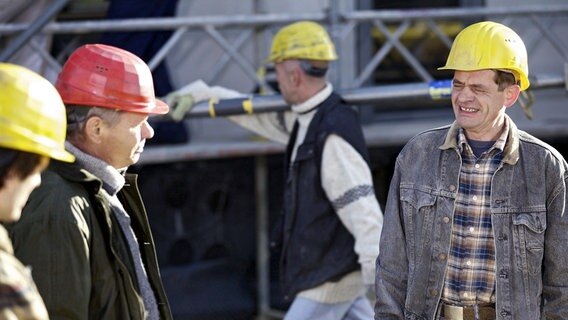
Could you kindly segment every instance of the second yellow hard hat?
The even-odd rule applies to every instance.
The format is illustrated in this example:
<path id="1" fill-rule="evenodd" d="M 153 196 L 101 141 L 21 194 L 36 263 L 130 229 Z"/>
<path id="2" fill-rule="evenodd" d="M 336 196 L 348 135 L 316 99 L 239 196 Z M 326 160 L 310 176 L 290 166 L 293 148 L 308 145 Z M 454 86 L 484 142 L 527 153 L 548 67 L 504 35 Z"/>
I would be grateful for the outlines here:
<path id="1" fill-rule="evenodd" d="M 284 27 L 277 32 L 273 39 L 270 54 L 268 60 L 272 62 L 280 62 L 284 60 L 295 59 L 302 59 L 328 61 L 337 60 L 337 55 L 334 45 L 326 30 L 320 25 L 311 21 L 300 21 Z"/>

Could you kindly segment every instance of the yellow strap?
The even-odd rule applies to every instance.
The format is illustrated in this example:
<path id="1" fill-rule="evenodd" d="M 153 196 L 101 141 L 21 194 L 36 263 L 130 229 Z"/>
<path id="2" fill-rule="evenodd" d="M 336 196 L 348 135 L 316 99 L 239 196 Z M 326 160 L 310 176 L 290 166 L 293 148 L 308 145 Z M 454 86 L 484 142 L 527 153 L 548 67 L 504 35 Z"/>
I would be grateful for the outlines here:
<path id="1" fill-rule="evenodd" d="M 248 114 L 252 114 L 253 112 L 253 107 L 252 100 L 249 98 L 245 100 L 243 100 L 242 105 L 244 111 Z"/>
<path id="2" fill-rule="evenodd" d="M 451 97 L 452 87 L 452 81 L 450 80 L 434 80 L 436 81 L 431 81 L 429 84 L 429 94 L 432 99 L 437 100 L 441 99 L 450 98 Z"/>
<path id="3" fill-rule="evenodd" d="M 216 113 L 215 110 L 214 105 L 218 103 L 219 101 L 217 97 L 214 97 L 209 100 L 209 114 L 211 118 L 216 117 Z"/>

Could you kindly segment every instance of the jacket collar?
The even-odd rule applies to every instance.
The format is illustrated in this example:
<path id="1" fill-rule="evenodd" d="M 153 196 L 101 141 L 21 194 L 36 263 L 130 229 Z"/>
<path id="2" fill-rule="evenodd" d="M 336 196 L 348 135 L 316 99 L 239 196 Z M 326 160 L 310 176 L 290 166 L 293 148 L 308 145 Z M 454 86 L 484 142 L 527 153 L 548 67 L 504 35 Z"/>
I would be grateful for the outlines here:
<path id="1" fill-rule="evenodd" d="M 508 164 L 513 165 L 518 161 L 519 157 L 519 136 L 518 129 L 514 123 L 509 116 L 505 114 L 505 120 L 508 125 L 507 139 L 504 147 L 503 154 L 503 162 Z M 446 136 L 443 144 L 439 148 L 442 150 L 454 149 L 458 149 L 458 143 L 457 138 L 460 127 L 455 120 L 450 127 Z"/>
<path id="2" fill-rule="evenodd" d="M 327 83 L 325 87 L 320 91 L 316 94 L 307 100 L 299 104 L 293 105 L 291 107 L 293 112 L 301 115 L 308 114 L 315 110 L 317 106 L 318 106 L 326 99 L 330 96 L 333 90 L 333 87 L 331 83 Z"/>
<path id="3" fill-rule="evenodd" d="M 84 152 L 67 141 L 65 144 L 66 149 L 76 157 L 76 163 L 100 179 L 103 183 L 103 187 L 109 195 L 113 196 L 125 185 L 125 178 L 119 171 L 104 161 L 88 154 Z"/>

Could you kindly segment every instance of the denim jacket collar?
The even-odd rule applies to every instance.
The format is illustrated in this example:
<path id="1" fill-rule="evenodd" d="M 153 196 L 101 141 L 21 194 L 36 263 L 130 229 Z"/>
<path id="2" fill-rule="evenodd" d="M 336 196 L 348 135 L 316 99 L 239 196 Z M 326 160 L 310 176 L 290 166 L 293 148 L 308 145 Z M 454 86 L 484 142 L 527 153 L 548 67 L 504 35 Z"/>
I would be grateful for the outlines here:
<path id="1" fill-rule="evenodd" d="M 507 135 L 507 140 L 503 152 L 503 162 L 508 164 L 513 165 L 518 161 L 519 157 L 519 137 L 518 130 L 516 126 L 513 121 L 511 121 L 508 115 L 505 115 L 505 120 L 509 127 Z M 442 150 L 454 149 L 458 149 L 457 135 L 460 128 L 455 120 L 450 127 L 444 142 L 439 148 Z"/>

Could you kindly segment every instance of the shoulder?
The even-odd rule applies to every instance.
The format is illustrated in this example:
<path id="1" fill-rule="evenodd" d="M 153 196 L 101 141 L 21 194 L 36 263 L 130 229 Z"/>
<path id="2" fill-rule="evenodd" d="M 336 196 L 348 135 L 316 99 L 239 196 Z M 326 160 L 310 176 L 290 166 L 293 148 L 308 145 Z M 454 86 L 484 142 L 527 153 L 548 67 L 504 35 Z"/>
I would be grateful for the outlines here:
<path id="1" fill-rule="evenodd" d="M 407 141 L 401 153 L 406 152 L 413 152 L 417 150 L 426 150 L 430 151 L 438 150 L 439 148 L 444 142 L 448 134 L 451 125 L 447 125 L 439 127 L 430 129 L 421 132 L 417 134 Z"/>
<path id="2" fill-rule="evenodd" d="M 551 153 L 554 157 L 559 159 L 563 159 L 563 156 L 553 147 L 547 143 L 532 135 L 522 130 L 518 130 L 519 139 L 520 143 L 526 147 L 533 148 L 539 150 L 543 152 Z"/>
<path id="3" fill-rule="evenodd" d="M 553 147 L 547 143 L 532 135 L 522 130 L 517 130 L 519 139 L 520 148 L 524 158 L 529 159 L 540 161 L 545 161 L 545 163 L 551 163 L 558 166 L 564 170 L 568 170 L 567 166 L 566 161 L 562 155 Z"/>
<path id="4" fill-rule="evenodd" d="M 445 139 L 448 133 L 451 126 L 451 124 L 425 130 L 415 135 L 411 140 L 414 139 Z"/>
<path id="5" fill-rule="evenodd" d="M 4 251 L 0 251 L 0 292 L 2 296 L 2 307 L 16 307 L 20 308 L 28 306 L 41 301 L 39 294 L 36 289 L 32 279 L 30 270 L 23 265 L 20 261 L 11 254 Z"/>
<path id="6" fill-rule="evenodd" d="M 343 126 L 347 122 L 352 122 L 355 124 L 360 125 L 359 120 L 359 113 L 356 107 L 342 103 L 338 103 L 330 106 L 326 109 L 324 116 L 324 120 L 328 125 L 335 126 Z"/>
<path id="7" fill-rule="evenodd" d="M 342 97 L 336 93 L 332 93 L 330 97 L 321 105 L 321 122 L 323 126 L 322 130 L 331 133 L 336 133 L 343 137 L 348 136 L 353 132 L 362 133 L 361 124 L 358 109 L 354 106 L 346 104 Z"/>
<path id="8" fill-rule="evenodd" d="M 23 210 L 21 219 L 16 225 L 21 225 L 41 221 L 45 222 L 54 221 L 62 222 L 66 221 L 73 224 L 77 223 L 78 215 L 91 210 L 92 206 L 91 202 L 92 196 L 100 192 L 100 181 L 90 180 L 83 178 L 79 179 L 71 178 L 57 169 L 51 166 L 42 173 L 42 184 L 32 192 L 26 205 Z M 89 175 L 87 172 L 82 172 L 78 175 L 85 177 Z"/>
<path id="9" fill-rule="evenodd" d="M 45 190 L 56 190 L 60 197 L 71 197 L 78 194 L 85 196 L 89 194 L 96 194 L 102 191 L 102 181 L 98 178 L 75 163 L 71 164 L 55 161 L 42 174 L 42 183 L 39 187 Z"/>

